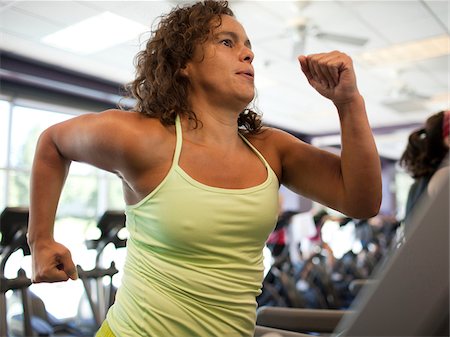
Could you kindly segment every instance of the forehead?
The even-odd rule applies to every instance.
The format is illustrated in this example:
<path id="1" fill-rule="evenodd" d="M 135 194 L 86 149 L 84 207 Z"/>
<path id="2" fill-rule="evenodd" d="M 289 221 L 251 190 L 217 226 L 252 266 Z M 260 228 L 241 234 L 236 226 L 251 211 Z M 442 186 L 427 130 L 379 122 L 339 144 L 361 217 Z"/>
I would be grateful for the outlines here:
<path id="1" fill-rule="evenodd" d="M 244 28 L 235 18 L 228 15 L 221 15 L 221 25 L 217 28 L 213 28 L 212 32 L 214 35 L 224 31 L 228 31 L 233 32 L 240 36 L 241 37 L 246 40 L 248 39 L 246 32 Z M 214 23 L 213 26 L 214 27 Z"/>

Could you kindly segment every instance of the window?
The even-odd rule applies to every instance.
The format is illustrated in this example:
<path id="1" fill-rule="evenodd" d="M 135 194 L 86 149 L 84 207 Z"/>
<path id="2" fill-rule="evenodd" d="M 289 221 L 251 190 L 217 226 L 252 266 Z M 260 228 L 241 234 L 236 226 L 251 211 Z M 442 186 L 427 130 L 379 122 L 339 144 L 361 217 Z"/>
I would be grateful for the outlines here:
<path id="1" fill-rule="evenodd" d="M 66 120 L 71 117 L 70 115 L 42 110 L 17 106 L 13 107 L 11 127 L 11 155 L 10 162 L 12 167 L 20 169 L 30 170 L 34 154 L 35 147 L 39 136 L 42 131 L 48 127 L 59 122 Z"/>
<path id="2" fill-rule="evenodd" d="M 405 217 L 406 206 L 409 190 L 414 180 L 411 176 L 402 169 L 398 168 L 395 178 L 395 189 L 398 208 L 397 206 L 397 218 L 401 220 Z"/>
<path id="3" fill-rule="evenodd" d="M 5 168 L 7 164 L 8 141 L 8 134 L 9 136 L 8 130 L 9 124 L 10 106 L 8 102 L 0 100 L 0 168 Z"/>
<path id="4" fill-rule="evenodd" d="M 0 209 L 2 209 L 6 206 L 7 190 L 7 177 L 6 172 L 8 153 L 9 143 L 8 139 L 9 135 L 8 128 L 9 130 L 10 112 L 10 104 L 6 101 L 0 100 Z"/>
<path id="5" fill-rule="evenodd" d="M 112 209 L 119 210 L 124 208 L 124 202 L 122 194 L 122 183 L 120 179 L 116 176 L 111 174 L 109 174 L 107 180 L 108 178 L 108 201 L 109 209 Z"/>
<path id="6" fill-rule="evenodd" d="M 91 233 L 97 233 L 95 229 L 99 216 L 107 209 L 124 209 L 121 181 L 111 173 L 103 172 L 89 165 L 73 162 L 60 198 L 54 230 L 55 239 L 69 248 L 76 264 L 80 264 L 85 269 L 91 269 L 95 263 L 95 252 L 88 251 L 84 245 L 86 239 L 93 239 Z M 4 100 L 0 101 L 0 212 L 7 206 L 29 206 L 29 189 L 31 168 L 38 139 L 41 133 L 50 126 L 74 117 L 73 115 L 47 109 L 38 109 L 27 102 L 27 108 Z M 84 290 L 80 282 L 66 282 L 55 284 L 33 284 L 30 288 L 33 292 L 43 299 L 49 312 L 59 318 L 68 318 L 76 315 Z M 18 256 L 8 262 L 7 277 L 13 277 L 17 275 L 17 266 L 24 268 L 29 276 L 31 275 L 31 261 L 29 257 Z M 60 306 L 61 298 L 65 299 L 64 309 Z"/>
<path id="7" fill-rule="evenodd" d="M 6 201 L 7 195 L 6 190 L 7 192 L 6 185 L 7 180 L 6 177 L 6 171 L 2 169 L 0 169 L 0 210 L 3 210 L 6 206 Z M 0 236 L 1 238 L 1 233 Z"/>

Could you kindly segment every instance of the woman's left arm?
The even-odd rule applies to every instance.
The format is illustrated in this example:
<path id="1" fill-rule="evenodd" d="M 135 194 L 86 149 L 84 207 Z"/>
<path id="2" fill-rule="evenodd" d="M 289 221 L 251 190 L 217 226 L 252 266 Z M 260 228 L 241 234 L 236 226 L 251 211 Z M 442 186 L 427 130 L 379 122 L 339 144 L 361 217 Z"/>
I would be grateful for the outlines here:
<path id="1" fill-rule="evenodd" d="M 298 57 L 301 67 L 308 81 L 319 93 L 333 102 L 339 115 L 341 130 L 341 153 L 340 157 L 329 154 L 303 144 L 303 152 L 298 144 L 295 151 L 292 141 L 288 141 L 282 159 L 284 183 L 299 191 L 306 189 L 309 196 L 318 201 L 324 201 L 328 205 L 354 218 L 368 218 L 378 213 L 381 202 L 381 168 L 380 161 L 366 113 L 364 100 L 357 88 L 355 75 L 351 58 L 341 52 L 335 52 Z M 297 178 L 301 173 L 302 168 L 299 164 L 304 165 L 307 177 Z"/>

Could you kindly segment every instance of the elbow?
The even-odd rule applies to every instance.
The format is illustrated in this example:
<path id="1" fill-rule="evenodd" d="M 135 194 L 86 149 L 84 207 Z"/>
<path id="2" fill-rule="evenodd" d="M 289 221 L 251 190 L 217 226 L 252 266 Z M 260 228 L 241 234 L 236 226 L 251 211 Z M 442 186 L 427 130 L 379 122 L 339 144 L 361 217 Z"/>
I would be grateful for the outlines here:
<path id="1" fill-rule="evenodd" d="M 359 190 L 358 192 L 353 191 L 351 194 L 343 198 L 345 201 L 342 208 L 344 214 L 349 217 L 356 219 L 366 219 L 371 218 L 375 216 L 379 213 L 381 205 L 382 197 L 381 187 L 379 188 L 372 188 L 363 190 Z"/>
<path id="2" fill-rule="evenodd" d="M 355 219 L 368 219 L 374 217 L 378 214 L 379 210 L 379 208 L 375 209 L 363 208 L 365 209 L 360 208 L 358 209 L 357 209 L 347 212 L 344 213 L 346 216 Z"/>
<path id="3" fill-rule="evenodd" d="M 361 219 L 364 218 L 371 218 L 375 216 L 379 213 L 381 204 L 381 200 L 380 198 L 380 202 L 376 202 L 371 205 L 368 208 L 367 206 L 365 212 L 364 216 L 360 217 Z"/>
<path id="4" fill-rule="evenodd" d="M 371 218 L 375 216 L 379 213 L 381 205 L 381 193 L 378 195 L 373 195 L 369 197 L 364 198 L 364 200 L 361 200 L 354 203 L 347 215 L 353 218 L 360 219 L 366 219 Z M 354 207 L 355 204 L 358 207 Z"/>

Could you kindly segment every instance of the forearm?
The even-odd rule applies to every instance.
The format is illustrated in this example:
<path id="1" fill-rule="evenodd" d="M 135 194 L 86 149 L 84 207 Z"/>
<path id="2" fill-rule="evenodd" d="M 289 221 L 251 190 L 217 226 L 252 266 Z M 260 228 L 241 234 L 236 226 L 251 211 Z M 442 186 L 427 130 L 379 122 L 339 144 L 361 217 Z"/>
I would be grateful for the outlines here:
<path id="1" fill-rule="evenodd" d="M 61 156 L 58 151 L 49 132 L 44 132 L 40 138 L 37 147 L 32 168 L 30 187 L 30 212 L 28 232 L 28 241 L 31 247 L 37 243 L 52 240 L 53 240 L 53 229 L 57 207 L 61 193 L 69 168 L 70 162 Z"/>
<path id="2" fill-rule="evenodd" d="M 359 95 L 357 98 L 344 104 L 336 105 L 339 115 L 341 126 L 341 140 L 342 144 L 341 159 L 341 170 L 344 189 L 345 206 L 354 217 L 363 218 L 370 217 L 374 215 L 378 212 L 381 201 L 381 168 L 379 156 L 376 147 L 368 120 L 365 108 L 364 99 Z"/>

